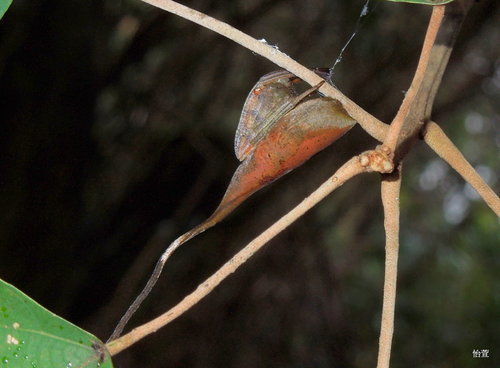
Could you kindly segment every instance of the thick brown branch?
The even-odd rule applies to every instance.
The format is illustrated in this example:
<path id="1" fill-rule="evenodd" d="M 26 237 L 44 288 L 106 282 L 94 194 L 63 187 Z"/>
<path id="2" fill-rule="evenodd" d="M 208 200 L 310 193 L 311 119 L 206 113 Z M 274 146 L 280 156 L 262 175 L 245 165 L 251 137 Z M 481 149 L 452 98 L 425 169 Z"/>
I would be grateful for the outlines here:
<path id="1" fill-rule="evenodd" d="M 384 144 L 394 152 L 403 126 L 406 121 L 411 124 L 408 120 L 411 108 L 417 101 L 418 94 L 421 93 L 421 87 L 428 68 L 432 49 L 435 43 L 438 31 L 443 21 L 445 10 L 445 6 L 434 7 L 425 38 L 417 68 L 414 77 L 396 116 L 391 124 L 391 126 L 384 142 Z M 424 113 L 423 108 L 419 112 Z"/>
<path id="2" fill-rule="evenodd" d="M 437 124 L 433 122 L 429 122 L 425 127 L 424 138 L 425 142 L 442 158 L 463 177 L 465 181 L 471 185 L 479 194 L 490 208 L 495 212 L 497 216 L 500 216 L 500 199 L 474 169 L 458 149 Z"/>
<path id="3" fill-rule="evenodd" d="M 438 6 L 434 8 L 416 73 L 412 84 L 394 121 L 391 125 L 401 125 L 401 130 L 397 135 L 398 145 L 397 159 L 403 158 L 417 138 L 424 122 L 430 120 L 433 104 L 451 53 L 453 46 L 462 23 L 471 5 L 471 0 L 459 0 L 445 6 Z M 389 143 L 394 144 L 399 127 L 395 126 L 394 136 L 387 139 Z"/>
<path id="4" fill-rule="evenodd" d="M 386 243 L 385 248 L 386 252 L 384 282 L 383 302 L 379 343 L 378 361 L 377 368 L 389 368 L 393 332 L 394 330 L 394 320 L 396 296 L 397 267 L 398 259 L 399 240 L 400 212 L 399 200 L 401 183 L 401 166 L 392 173 L 383 176 L 381 186 L 381 195 L 384 211 L 384 223 L 386 235 Z"/>

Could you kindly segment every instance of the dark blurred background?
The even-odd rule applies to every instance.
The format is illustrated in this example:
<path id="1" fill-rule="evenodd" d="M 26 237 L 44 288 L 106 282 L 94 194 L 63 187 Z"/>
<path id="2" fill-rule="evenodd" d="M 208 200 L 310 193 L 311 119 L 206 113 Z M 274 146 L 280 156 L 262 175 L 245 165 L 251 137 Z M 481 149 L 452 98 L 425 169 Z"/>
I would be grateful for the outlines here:
<path id="1" fill-rule="evenodd" d="M 206 218 L 218 204 L 238 163 L 233 152 L 234 133 L 246 94 L 261 75 L 276 69 L 275 65 L 212 32 L 135 0 L 37 1 L 16 0 L 0 24 L 0 99 L 1 103 L 0 182 L 0 275 L 48 308 L 105 340 L 142 286 L 162 250 L 174 238 Z M 375 366 L 381 308 L 384 255 L 383 219 L 377 174 L 355 178 L 286 230 L 201 303 L 167 327 L 115 357 L 116 367 L 362 367 Z M 400 266 L 392 367 L 494 367 L 500 353 L 500 248 L 498 219 L 469 186 L 425 145 L 419 143 L 405 161 L 403 185 Z M 358 127 L 300 168 L 249 199 L 224 222 L 189 242 L 172 257 L 159 283 L 128 328 L 145 322 L 178 302 L 239 249 L 316 188 L 349 157 L 377 144 Z M 477 1 L 463 26 L 436 102 L 434 117 L 493 188 L 499 192 L 500 1 Z M 412 78 L 430 11 L 428 7 L 372 1 L 358 33 L 335 70 L 334 83 L 358 104 L 387 123 L 393 117 Z M 365 1 L 303 0 L 196 0 L 183 2 L 259 38 L 263 38 L 308 67 L 331 66 L 354 29 Z M 472 349 L 490 349 L 490 359 L 472 359 Z"/>

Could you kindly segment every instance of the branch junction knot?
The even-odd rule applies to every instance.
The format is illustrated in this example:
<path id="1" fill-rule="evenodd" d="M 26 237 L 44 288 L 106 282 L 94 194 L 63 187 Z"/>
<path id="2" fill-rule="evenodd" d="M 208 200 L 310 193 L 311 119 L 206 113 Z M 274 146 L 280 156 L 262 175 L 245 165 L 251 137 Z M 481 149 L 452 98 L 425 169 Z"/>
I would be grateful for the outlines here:
<path id="1" fill-rule="evenodd" d="M 368 172 L 390 173 L 394 170 L 393 155 L 392 150 L 388 146 L 384 145 L 376 146 L 376 149 L 364 152 L 359 157 L 359 161 L 360 165 L 364 167 Z"/>

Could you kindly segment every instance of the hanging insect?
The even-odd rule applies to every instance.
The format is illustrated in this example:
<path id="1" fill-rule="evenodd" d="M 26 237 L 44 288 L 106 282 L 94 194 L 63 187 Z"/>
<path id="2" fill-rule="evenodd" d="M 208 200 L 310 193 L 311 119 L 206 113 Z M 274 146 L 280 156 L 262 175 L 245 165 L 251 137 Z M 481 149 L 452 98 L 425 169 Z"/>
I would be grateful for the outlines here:
<path id="1" fill-rule="evenodd" d="M 264 75 L 251 90 L 244 104 L 235 138 L 235 153 L 241 163 L 235 172 L 220 204 L 209 218 L 172 242 L 161 257 L 144 289 L 129 308 L 118 324 L 110 338 L 111 341 L 119 336 L 128 321 L 151 290 L 159 277 L 165 263 L 171 254 L 182 244 L 221 221 L 250 195 L 299 166 L 315 154 L 322 150 L 339 138 L 355 125 L 356 121 L 349 116 L 338 101 L 325 97 L 310 97 L 325 82 L 322 82 L 298 95 L 294 85 L 301 80 L 284 69 Z M 316 73 L 324 78 L 328 76 L 324 69 L 313 69 Z"/>
<path id="2" fill-rule="evenodd" d="M 302 94 L 298 95 L 293 85 L 301 81 L 298 77 L 285 70 L 279 70 L 267 74 L 260 78 L 249 94 L 244 104 L 235 136 L 235 153 L 238 159 L 242 161 L 265 135 L 268 130 L 284 115 L 290 111 L 306 97 L 318 89 L 320 85 L 310 88 Z M 317 68 L 313 71 L 326 80 L 329 76 L 329 69 L 325 68 Z"/>

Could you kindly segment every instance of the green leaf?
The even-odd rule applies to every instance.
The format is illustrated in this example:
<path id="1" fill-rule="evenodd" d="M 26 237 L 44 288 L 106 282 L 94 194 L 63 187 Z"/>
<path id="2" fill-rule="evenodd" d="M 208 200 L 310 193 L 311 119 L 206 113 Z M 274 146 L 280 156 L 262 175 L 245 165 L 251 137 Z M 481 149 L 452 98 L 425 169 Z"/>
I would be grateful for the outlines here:
<path id="1" fill-rule="evenodd" d="M 442 5 L 450 3 L 455 0 L 387 0 L 385 1 L 399 2 L 412 3 L 424 5 Z"/>
<path id="2" fill-rule="evenodd" d="M 1 19 L 11 4 L 12 2 L 12 0 L 0 0 L 0 19 Z"/>
<path id="3" fill-rule="evenodd" d="M 93 367 L 112 368 L 110 356 L 104 344 L 94 336 L 47 310 L 16 288 L 0 279 L 0 366 L 7 368 L 27 367 L 34 368 L 89 368 Z"/>

